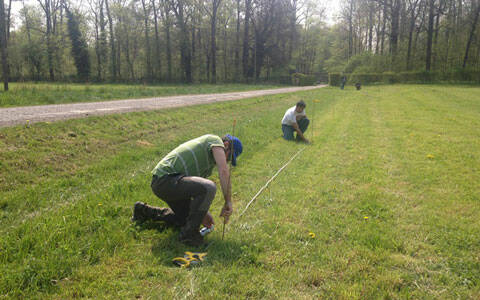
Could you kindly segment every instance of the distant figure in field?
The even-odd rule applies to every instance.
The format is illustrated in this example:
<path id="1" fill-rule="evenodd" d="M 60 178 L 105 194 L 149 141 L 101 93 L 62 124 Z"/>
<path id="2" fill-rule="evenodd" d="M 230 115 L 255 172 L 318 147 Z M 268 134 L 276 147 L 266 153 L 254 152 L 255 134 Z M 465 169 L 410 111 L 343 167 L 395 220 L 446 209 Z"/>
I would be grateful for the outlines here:
<path id="1" fill-rule="evenodd" d="M 236 167 L 236 159 L 242 152 L 242 142 L 237 138 L 228 134 L 222 138 L 215 135 L 207 134 L 179 145 L 162 159 L 152 171 L 153 176 L 151 186 L 153 193 L 167 203 L 170 208 L 161 208 L 148 205 L 142 202 L 135 202 L 132 221 L 143 222 L 148 220 L 159 221 L 164 221 L 171 225 L 181 227 L 179 238 L 180 242 L 193 246 L 201 246 L 204 242 L 203 237 L 198 230 L 201 224 L 210 229 L 214 224 L 213 218 L 209 211 L 210 206 L 216 194 L 216 183 L 205 178 L 210 176 L 214 167 L 217 166 L 220 184 L 225 202 L 221 210 L 220 216 L 223 216 L 226 224 L 233 211 L 229 170 L 226 162 L 232 160 L 232 165 Z"/>
<path id="2" fill-rule="evenodd" d="M 359 90 L 361 89 L 361 83 L 357 82 L 355 85 L 356 89 Z"/>
<path id="3" fill-rule="evenodd" d="M 343 90 L 347 80 L 346 81 L 346 76 L 342 76 L 341 81 L 341 90 Z"/>
<path id="4" fill-rule="evenodd" d="M 282 124 L 283 138 L 287 140 L 292 140 L 303 141 L 309 143 L 308 139 L 305 138 L 304 133 L 307 129 L 309 124 L 309 119 L 307 118 L 305 110 L 306 106 L 305 101 L 301 100 L 294 106 L 288 109 L 285 114 L 282 120 Z M 296 138 L 294 138 L 294 132 L 296 132 Z"/>

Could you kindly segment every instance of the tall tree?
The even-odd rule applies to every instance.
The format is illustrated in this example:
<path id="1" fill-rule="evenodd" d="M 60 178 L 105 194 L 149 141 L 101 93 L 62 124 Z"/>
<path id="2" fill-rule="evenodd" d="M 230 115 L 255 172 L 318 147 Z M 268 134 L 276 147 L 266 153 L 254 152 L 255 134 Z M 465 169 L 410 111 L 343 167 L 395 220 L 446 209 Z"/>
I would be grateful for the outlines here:
<path id="1" fill-rule="evenodd" d="M 480 4 L 478 0 L 477 0 L 475 4 L 475 8 L 472 14 L 473 15 L 473 19 L 468 39 L 464 57 L 463 62 L 463 66 L 461 67 L 465 68 L 467 63 L 468 58 L 471 45 L 478 22 L 480 13 Z"/>
<path id="2" fill-rule="evenodd" d="M 240 13 L 241 15 L 240 8 L 240 0 L 236 0 L 236 24 L 235 41 L 235 45 L 234 49 L 235 53 L 234 55 L 235 59 L 234 63 L 235 67 L 235 71 L 234 78 L 237 81 L 239 79 L 240 69 Z"/>
<path id="3" fill-rule="evenodd" d="M 160 41 L 158 25 L 158 13 L 157 8 L 155 4 L 155 0 L 151 0 L 152 7 L 154 15 L 154 20 L 155 40 L 155 69 L 156 79 L 159 80 L 161 79 L 161 70 L 160 45 Z"/>
<path id="4" fill-rule="evenodd" d="M 186 83 L 193 83 L 192 73 L 192 69 L 191 52 L 189 35 L 188 28 L 188 22 L 189 16 L 186 12 L 186 4 L 184 0 L 172 0 L 170 3 L 177 20 L 177 24 L 180 29 L 180 52 L 181 58 L 182 76 L 182 80 Z"/>
<path id="5" fill-rule="evenodd" d="M 147 10 L 146 2 L 145 0 L 141 0 L 144 14 L 144 21 L 145 41 L 145 45 L 146 67 L 146 78 L 147 82 L 151 82 L 152 80 L 153 75 L 151 61 L 150 41 L 149 34 L 149 15 L 150 13 L 148 8 Z"/>
<path id="6" fill-rule="evenodd" d="M 47 50 L 47 58 L 49 73 L 49 77 L 51 81 L 55 81 L 54 60 L 54 53 L 55 49 L 54 40 L 55 25 L 56 13 L 59 7 L 58 1 L 54 0 L 41 0 L 37 0 L 44 12 L 46 21 L 45 22 L 46 26 L 46 30 L 45 34 L 46 36 Z"/>
<path id="7" fill-rule="evenodd" d="M 245 8 L 244 27 L 244 31 L 242 58 L 242 62 L 243 74 L 244 78 L 248 80 L 248 77 L 250 77 L 249 61 L 250 39 L 249 31 L 249 27 L 251 11 L 252 0 L 245 0 Z"/>
<path id="8" fill-rule="evenodd" d="M 217 12 L 219 7 L 221 3 L 221 0 L 212 0 L 212 4 L 211 11 L 207 9 L 206 11 L 207 11 L 210 16 L 210 21 L 211 33 L 210 38 L 211 38 L 210 42 L 211 60 L 212 63 L 211 68 L 211 81 L 212 83 L 216 83 L 216 47 L 217 49 L 216 42 L 216 32 Z"/>
<path id="9" fill-rule="evenodd" d="M 162 17 L 164 25 L 166 44 L 165 43 L 166 48 L 167 66 L 167 81 L 170 82 L 172 81 L 172 56 L 171 33 L 171 29 L 172 25 L 171 16 L 171 8 L 169 0 L 161 0 L 162 5 L 162 9 L 160 10 Z"/>
<path id="10" fill-rule="evenodd" d="M 408 0 L 408 12 L 410 16 L 409 22 L 408 35 L 408 44 L 407 48 L 406 65 L 406 69 L 409 70 L 411 69 L 411 54 L 413 37 L 413 33 L 415 28 L 415 24 L 420 11 L 421 10 L 417 9 L 419 5 L 422 0 Z"/>
<path id="11" fill-rule="evenodd" d="M 117 58 L 116 53 L 115 40 L 113 22 L 112 14 L 111 13 L 109 4 L 109 0 L 105 0 L 105 6 L 107 14 L 107 17 L 109 25 L 109 33 L 110 37 L 109 41 L 110 45 L 111 63 L 112 70 L 111 72 L 112 80 L 115 82 L 117 78 Z"/>
<path id="12" fill-rule="evenodd" d="M 68 27 L 68 31 L 72 46 L 72 54 L 77 71 L 78 77 L 82 80 L 88 81 L 90 73 L 90 63 L 87 44 L 79 28 L 79 21 L 77 16 L 73 13 L 65 6 L 68 21 L 67 23 Z"/>
<path id="13" fill-rule="evenodd" d="M 9 87 L 9 73 L 7 45 L 7 35 L 6 20 L 4 0 L 0 0 L 0 40 L 2 67 L 2 74 L 4 85 L 4 91 L 8 91 Z"/>

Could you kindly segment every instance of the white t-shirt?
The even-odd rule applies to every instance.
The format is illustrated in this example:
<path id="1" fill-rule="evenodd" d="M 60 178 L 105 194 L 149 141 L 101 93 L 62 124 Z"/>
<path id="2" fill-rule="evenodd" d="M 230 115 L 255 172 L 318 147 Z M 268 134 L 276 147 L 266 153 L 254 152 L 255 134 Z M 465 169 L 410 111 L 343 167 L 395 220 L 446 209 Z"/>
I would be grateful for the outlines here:
<path id="1" fill-rule="evenodd" d="M 301 113 L 296 112 L 296 106 L 293 106 L 287 110 L 282 120 L 282 125 L 288 125 L 293 126 L 293 124 L 297 123 L 297 121 L 296 116 L 300 115 L 302 116 L 306 116 L 305 108 Z"/>

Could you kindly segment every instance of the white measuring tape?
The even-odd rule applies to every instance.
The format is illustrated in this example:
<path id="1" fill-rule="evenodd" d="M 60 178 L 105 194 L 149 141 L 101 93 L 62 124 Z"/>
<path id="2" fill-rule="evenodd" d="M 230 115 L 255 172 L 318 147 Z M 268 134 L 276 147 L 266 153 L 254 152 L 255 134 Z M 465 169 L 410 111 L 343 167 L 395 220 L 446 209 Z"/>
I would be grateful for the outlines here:
<path id="1" fill-rule="evenodd" d="M 262 192 L 278 175 L 290 162 L 294 160 L 296 156 L 302 152 L 305 148 L 304 146 L 303 148 L 298 151 L 291 159 L 274 174 L 272 178 L 270 178 L 267 182 L 257 193 L 250 201 L 246 206 L 245 208 L 239 216 L 240 217 L 242 216 L 253 202 Z"/>

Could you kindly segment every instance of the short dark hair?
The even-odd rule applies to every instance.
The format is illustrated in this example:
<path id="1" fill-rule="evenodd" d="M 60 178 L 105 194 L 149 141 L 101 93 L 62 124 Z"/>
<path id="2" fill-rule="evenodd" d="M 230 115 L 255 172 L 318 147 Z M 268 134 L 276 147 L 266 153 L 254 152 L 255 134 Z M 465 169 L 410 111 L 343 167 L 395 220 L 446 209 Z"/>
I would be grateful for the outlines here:
<path id="1" fill-rule="evenodd" d="M 224 142 L 228 141 L 229 143 L 229 147 L 225 150 L 232 150 L 233 146 L 233 141 L 225 135 L 225 136 L 222 137 L 222 141 Z"/>
<path id="2" fill-rule="evenodd" d="M 305 108 L 306 107 L 306 103 L 302 100 L 301 100 L 297 102 L 296 106 L 303 107 Z"/>

